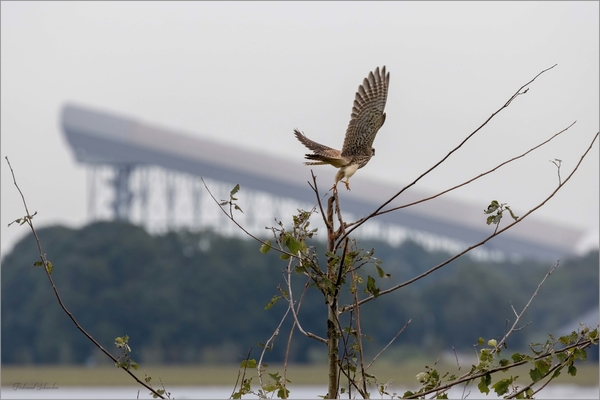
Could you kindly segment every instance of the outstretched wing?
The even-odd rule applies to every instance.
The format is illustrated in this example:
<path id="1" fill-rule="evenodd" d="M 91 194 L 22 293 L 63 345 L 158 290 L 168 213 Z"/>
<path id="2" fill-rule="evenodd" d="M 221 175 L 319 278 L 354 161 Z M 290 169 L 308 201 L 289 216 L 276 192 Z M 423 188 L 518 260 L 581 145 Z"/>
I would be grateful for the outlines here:
<path id="1" fill-rule="evenodd" d="M 370 72 L 368 78 L 365 78 L 362 85 L 358 88 L 353 105 L 351 117 L 346 133 L 341 154 L 343 156 L 349 156 L 361 154 L 365 154 L 370 155 L 373 142 L 378 131 L 385 121 L 386 116 L 384 112 L 387 98 L 389 83 L 389 73 L 386 74 L 386 68 L 384 65 L 380 73 L 379 66 L 374 72 Z"/>
<path id="2" fill-rule="evenodd" d="M 317 161 L 315 162 L 306 162 L 305 165 L 317 165 L 330 164 L 336 167 L 340 167 L 346 164 L 347 160 L 343 158 L 340 151 L 310 140 L 302 133 L 296 129 L 294 129 L 294 133 L 297 139 L 309 149 L 313 151 L 313 154 L 305 154 L 306 159 Z"/>

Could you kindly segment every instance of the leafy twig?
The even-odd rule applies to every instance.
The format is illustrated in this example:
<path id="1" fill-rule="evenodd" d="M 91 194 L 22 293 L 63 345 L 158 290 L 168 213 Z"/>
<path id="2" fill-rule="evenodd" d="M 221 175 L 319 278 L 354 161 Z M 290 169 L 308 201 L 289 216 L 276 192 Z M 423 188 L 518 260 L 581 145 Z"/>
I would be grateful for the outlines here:
<path id="1" fill-rule="evenodd" d="M 42 249 L 42 246 L 32 221 L 33 216 L 30 213 L 24 196 L 16 181 L 15 174 L 9 161 L 8 157 L 5 157 L 10 169 L 15 187 L 16 187 L 21 197 L 26 213 L 26 215 L 23 220 L 28 224 L 32 232 L 37 245 L 41 260 L 50 283 L 60 306 L 69 317 L 77 328 L 79 330 L 99 349 L 117 365 L 119 364 L 119 360 L 117 359 L 111 354 L 101 345 L 81 326 L 73 315 L 66 307 L 62 300 L 57 288 L 51 276 L 51 265 L 46 258 L 46 256 Z M 135 381 L 149 390 L 157 397 L 164 398 L 160 393 L 142 381 L 124 365 L 118 366 L 131 376 Z"/>

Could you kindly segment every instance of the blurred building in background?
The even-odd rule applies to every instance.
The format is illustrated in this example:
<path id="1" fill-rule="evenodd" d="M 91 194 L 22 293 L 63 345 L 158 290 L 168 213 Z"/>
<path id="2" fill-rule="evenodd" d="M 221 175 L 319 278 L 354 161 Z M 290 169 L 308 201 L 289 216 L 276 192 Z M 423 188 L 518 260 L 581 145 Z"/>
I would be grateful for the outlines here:
<path id="1" fill-rule="evenodd" d="M 236 214 L 238 221 L 252 233 L 261 236 L 270 235 L 265 227 L 276 226 L 278 220 L 288 225 L 297 209 L 311 210 L 317 203 L 317 198 L 309 183 L 312 179 L 309 167 L 302 165 L 303 151 L 293 161 L 222 144 L 197 137 L 147 125 L 134 119 L 70 104 L 62 109 L 62 129 L 77 161 L 85 165 L 88 175 L 87 186 L 88 216 L 90 220 L 124 220 L 144 226 L 152 233 L 185 227 L 193 230 L 210 228 L 227 235 L 243 233 L 219 210 L 218 202 L 229 199 L 229 192 L 238 183 L 241 187 L 238 204 L 245 212 Z M 496 227 L 486 225 L 483 210 L 488 204 L 473 205 L 441 197 L 382 215 L 365 224 L 355 237 L 381 239 L 395 245 L 409 238 L 431 249 L 441 249 L 458 252 L 488 237 Z M 523 222 L 473 251 L 471 255 L 488 259 L 531 257 L 552 260 L 574 253 L 584 234 L 581 230 L 529 218 Z M 368 215 L 399 191 L 406 183 L 395 186 L 365 178 L 358 174 L 352 178 L 352 191 L 340 190 L 340 203 L 346 222 Z M 319 193 L 322 198 L 333 183 L 334 168 L 318 167 L 313 170 L 318 177 Z M 433 195 L 411 188 L 383 209 L 415 202 Z M 318 214 L 312 223 L 321 230 L 325 227 Z"/>

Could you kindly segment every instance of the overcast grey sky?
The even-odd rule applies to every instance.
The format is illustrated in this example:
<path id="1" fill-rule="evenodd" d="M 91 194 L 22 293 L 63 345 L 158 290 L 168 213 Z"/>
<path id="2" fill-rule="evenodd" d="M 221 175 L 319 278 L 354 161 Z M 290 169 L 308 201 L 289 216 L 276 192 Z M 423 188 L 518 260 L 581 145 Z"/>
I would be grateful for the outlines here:
<path id="1" fill-rule="evenodd" d="M 548 160 L 563 159 L 563 177 L 571 170 L 599 128 L 599 2 L 331 2 L 264 2 L 127 2 L 1 2 L 1 219 L 1 244 L 3 253 L 29 231 L 6 224 L 25 214 L 4 159 L 8 155 L 32 211 L 38 211 L 35 221 L 38 227 L 59 223 L 77 227 L 86 223 L 85 168 L 76 163 L 59 127 L 59 111 L 67 101 L 140 119 L 145 122 L 302 162 L 305 150 L 291 132 L 297 127 L 315 140 L 339 149 L 349 119 L 355 91 L 366 75 L 377 66 L 386 65 L 391 74 L 386 121 L 375 142 L 377 154 L 359 174 L 399 185 L 405 184 L 430 167 L 505 102 L 515 90 L 545 68 L 559 64 L 532 84 L 529 90 L 439 170 L 422 181 L 420 188 L 438 190 L 463 181 L 525 150 L 578 120 L 571 130 L 551 144 L 485 180 L 455 193 L 452 197 L 484 204 L 493 198 L 510 203 L 519 213 L 529 210 L 557 186 L 556 169 Z M 573 180 L 536 215 L 556 222 L 587 228 L 597 244 L 599 198 L 598 143 Z"/>

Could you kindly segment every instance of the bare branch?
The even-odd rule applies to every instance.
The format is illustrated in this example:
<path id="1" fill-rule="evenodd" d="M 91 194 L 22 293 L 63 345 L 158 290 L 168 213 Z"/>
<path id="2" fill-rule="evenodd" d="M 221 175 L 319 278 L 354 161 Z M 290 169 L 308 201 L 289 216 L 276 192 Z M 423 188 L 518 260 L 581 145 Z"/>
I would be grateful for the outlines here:
<path id="1" fill-rule="evenodd" d="M 510 98 L 505 104 L 492 114 L 489 118 L 470 134 L 458 145 L 439 161 L 409 184 L 394 195 L 380 206 L 371 214 L 364 218 L 350 229 L 347 232 L 341 239 L 348 235 L 362 224 L 376 215 L 386 206 L 389 204 L 401 194 L 409 188 L 415 185 L 420 180 L 444 162 L 455 152 L 459 149 L 472 137 L 493 119 L 496 115 L 509 106 L 512 101 L 518 96 L 526 93 L 528 89 L 523 92 L 520 91 L 533 82 L 542 74 L 555 67 L 557 63 L 551 67 L 544 70 L 539 73 L 527 83 L 519 88 Z"/>
<path id="2" fill-rule="evenodd" d="M 315 193 L 320 211 L 321 211 L 321 215 L 326 227 L 329 227 L 329 222 L 326 217 L 326 213 L 324 211 L 322 204 L 321 198 L 319 195 L 316 177 L 312 169 L 311 170 L 311 175 L 313 180 L 313 184 L 311 185 L 309 181 L 309 185 L 311 188 Z"/>
<path id="3" fill-rule="evenodd" d="M 295 320 L 292 325 L 288 339 L 284 361 L 283 372 L 283 380 L 282 380 L 284 388 L 286 387 L 287 379 L 287 370 L 289 355 L 293 334 L 295 329 L 297 325 Z M 310 277 L 306 283 L 303 291 L 301 295 L 299 300 L 297 309 L 294 311 L 299 312 L 305 293 L 309 286 L 310 282 Z"/>
<path id="4" fill-rule="evenodd" d="M 481 246 L 496 236 L 501 234 L 524 220 L 530 215 L 540 208 L 555 195 L 558 191 L 562 189 L 575 173 L 597 140 L 600 133 L 598 131 L 574 168 L 564 181 L 540 203 L 522 216 L 517 220 L 487 237 L 481 241 L 467 248 L 461 252 L 456 254 L 450 258 L 415 277 L 402 283 L 379 292 L 379 296 L 392 292 L 400 288 L 408 285 L 428 275 L 474 249 Z M 354 304 L 350 305 L 347 305 L 341 308 L 340 312 L 346 312 L 354 308 Z M 359 306 L 376 298 L 372 295 L 359 302 Z"/>
<path id="5" fill-rule="evenodd" d="M 394 211 L 405 208 L 431 200 L 471 183 L 491 173 L 512 162 L 524 157 L 530 153 L 548 143 L 572 127 L 577 121 L 574 121 L 573 123 L 544 141 L 521 154 L 501 163 L 495 167 L 472 178 L 462 183 L 431 196 L 417 201 L 378 212 L 373 217 L 385 214 Z M 363 218 L 353 223 L 346 224 L 346 228 L 362 221 L 365 218 Z"/>

